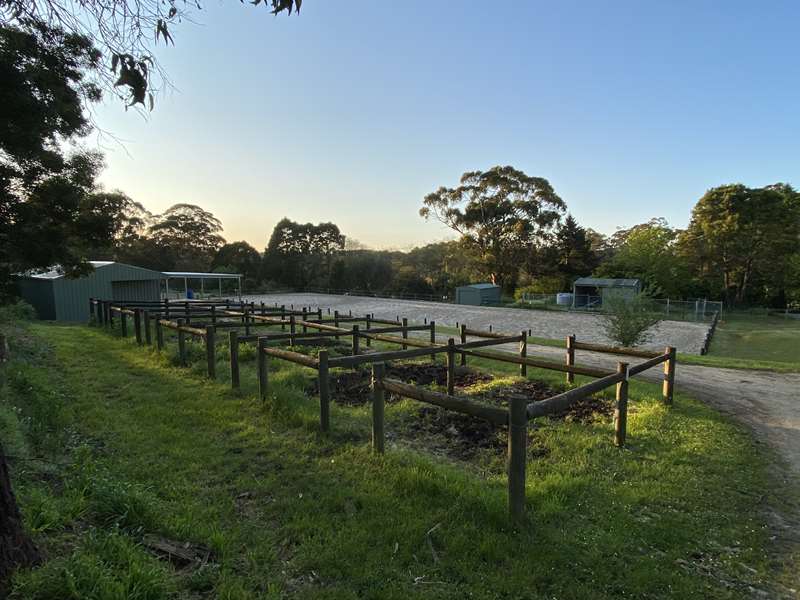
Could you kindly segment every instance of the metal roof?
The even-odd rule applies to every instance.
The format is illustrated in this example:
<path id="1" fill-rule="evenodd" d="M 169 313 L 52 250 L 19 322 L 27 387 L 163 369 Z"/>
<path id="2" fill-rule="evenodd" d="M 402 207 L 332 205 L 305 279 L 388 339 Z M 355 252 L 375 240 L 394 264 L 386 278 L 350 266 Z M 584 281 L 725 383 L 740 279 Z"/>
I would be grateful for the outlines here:
<path id="1" fill-rule="evenodd" d="M 477 284 L 470 284 L 463 286 L 459 286 L 463 288 L 486 289 L 496 288 L 500 286 L 498 286 L 494 284 L 488 283 L 479 283 Z"/>
<path id="2" fill-rule="evenodd" d="M 242 274 L 222 273 L 194 272 L 163 272 L 163 275 L 169 278 L 183 278 L 206 279 L 233 279 L 240 278 Z"/>
<path id="3" fill-rule="evenodd" d="M 608 287 L 637 287 L 639 284 L 639 280 L 634 278 L 627 279 L 583 277 L 577 279 L 574 283 L 575 286 Z"/>
<path id="4" fill-rule="evenodd" d="M 61 265 L 56 265 L 43 272 L 30 271 L 26 272 L 24 276 L 36 279 L 57 279 L 65 277 L 66 275 Z M 110 265 L 117 264 L 126 267 L 148 271 L 151 270 L 122 263 L 117 263 L 114 261 L 87 261 L 95 269 L 103 268 Z"/>

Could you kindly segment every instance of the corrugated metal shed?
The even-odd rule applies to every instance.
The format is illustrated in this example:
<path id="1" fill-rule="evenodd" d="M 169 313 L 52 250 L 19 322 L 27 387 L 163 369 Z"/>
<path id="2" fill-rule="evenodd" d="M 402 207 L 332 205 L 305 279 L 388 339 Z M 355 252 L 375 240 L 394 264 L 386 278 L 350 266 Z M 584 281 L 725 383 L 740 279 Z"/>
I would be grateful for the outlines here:
<path id="1" fill-rule="evenodd" d="M 456 303 L 459 304 L 479 306 L 484 306 L 499 305 L 501 301 L 501 287 L 490 283 L 481 283 L 464 286 L 456 287 Z"/>
<path id="2" fill-rule="evenodd" d="M 61 321 L 86 321 L 89 316 L 88 302 L 91 297 L 118 300 L 151 300 L 158 301 L 160 297 L 160 283 L 164 276 L 160 272 L 121 263 L 106 261 L 91 261 L 94 271 L 86 276 L 78 278 L 68 278 L 56 268 L 42 273 L 30 273 L 20 279 L 18 283 L 22 297 L 36 308 L 40 318 Z"/>
<path id="3" fill-rule="evenodd" d="M 620 299 L 632 299 L 641 292 L 641 283 L 639 279 L 629 278 L 603 278 L 583 277 L 577 279 L 573 285 L 573 307 L 580 308 L 601 308 L 605 300 Z"/>

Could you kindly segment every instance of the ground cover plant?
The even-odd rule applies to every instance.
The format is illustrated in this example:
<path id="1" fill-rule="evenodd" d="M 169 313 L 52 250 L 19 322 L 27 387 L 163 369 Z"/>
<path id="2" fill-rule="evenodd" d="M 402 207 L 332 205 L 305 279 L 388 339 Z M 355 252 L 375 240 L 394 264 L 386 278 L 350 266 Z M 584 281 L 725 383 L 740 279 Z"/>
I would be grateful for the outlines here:
<path id="1" fill-rule="evenodd" d="M 187 369 L 175 367 L 170 344 L 162 355 L 96 328 L 36 324 L 14 337 L 15 358 L 3 367 L 2 439 L 14 439 L 13 473 L 26 523 L 47 559 L 43 567 L 16 575 L 12 598 L 254 598 L 561 597 L 748 597 L 754 589 L 771 593 L 767 537 L 761 509 L 768 480 L 763 453 L 746 434 L 708 408 L 678 392 L 673 410 L 662 407 L 657 386 L 632 382 L 628 448 L 613 448 L 609 413 L 591 408 L 590 418 L 538 420 L 530 433 L 526 522 L 512 527 L 507 519 L 503 455 L 490 446 L 468 456 L 432 448 L 427 442 L 458 422 L 445 422 L 437 429 L 438 409 L 419 418 L 424 405 L 407 400 L 387 403 L 387 452 L 377 457 L 369 450 L 369 405 L 333 402 L 330 436 L 318 433 L 316 399 L 308 394 L 312 371 L 270 359 L 271 394 L 264 404 L 257 400 L 254 354 L 240 351 L 242 389 L 231 391 L 221 350 L 215 383 L 203 378 L 202 352 L 189 351 L 198 362 Z M 529 384 L 516 377 L 513 365 L 492 365 L 491 379 L 463 377 L 460 392 L 490 397 L 500 386 L 561 386 L 563 375 L 529 369 Z M 470 360 L 480 370 L 490 365 Z"/>

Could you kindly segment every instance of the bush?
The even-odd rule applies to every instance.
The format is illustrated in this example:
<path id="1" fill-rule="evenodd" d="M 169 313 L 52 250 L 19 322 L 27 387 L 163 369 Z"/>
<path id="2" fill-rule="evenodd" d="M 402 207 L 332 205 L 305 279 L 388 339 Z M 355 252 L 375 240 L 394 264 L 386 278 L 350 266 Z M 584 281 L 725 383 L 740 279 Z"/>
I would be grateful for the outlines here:
<path id="1" fill-rule="evenodd" d="M 22 321 L 29 321 L 37 318 L 37 313 L 33 306 L 22 300 L 18 300 L 7 304 L 0 305 L 0 324 L 4 324 Z"/>
<path id="2" fill-rule="evenodd" d="M 606 335 L 611 341 L 624 347 L 633 347 L 644 344 L 650 340 L 652 336 L 647 332 L 661 321 L 661 317 L 652 311 L 649 304 L 644 296 L 641 295 L 633 299 L 628 300 L 622 299 L 612 299 L 604 300 L 604 310 L 608 311 L 603 316 L 603 328 Z"/>

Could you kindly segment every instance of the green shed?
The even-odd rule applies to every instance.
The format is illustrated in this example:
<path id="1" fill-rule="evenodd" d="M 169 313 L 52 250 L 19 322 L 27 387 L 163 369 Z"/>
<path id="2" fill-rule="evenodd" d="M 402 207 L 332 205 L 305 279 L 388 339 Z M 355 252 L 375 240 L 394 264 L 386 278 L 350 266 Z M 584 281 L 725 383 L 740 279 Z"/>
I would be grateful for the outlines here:
<path id="1" fill-rule="evenodd" d="M 501 290 L 500 286 L 489 283 L 482 283 L 463 286 L 456 288 L 456 304 L 472 305 L 477 306 L 498 306 L 501 302 Z"/>
<path id="2" fill-rule="evenodd" d="M 28 273 L 18 279 L 17 284 L 22 298 L 35 307 L 40 318 L 47 320 L 70 321 L 87 321 L 89 317 L 89 298 L 97 298 L 121 301 L 141 300 L 158 301 L 161 295 L 161 280 L 165 278 L 161 272 L 110 261 L 90 261 L 95 270 L 88 275 L 77 278 L 68 278 L 57 268 L 41 273 Z"/>

